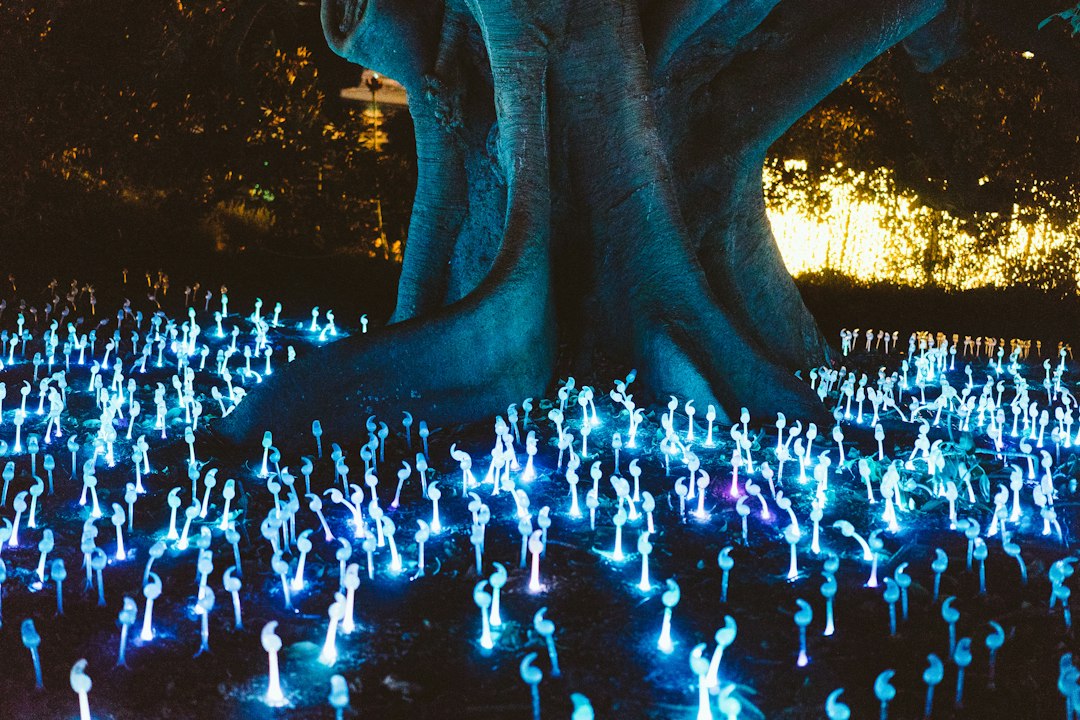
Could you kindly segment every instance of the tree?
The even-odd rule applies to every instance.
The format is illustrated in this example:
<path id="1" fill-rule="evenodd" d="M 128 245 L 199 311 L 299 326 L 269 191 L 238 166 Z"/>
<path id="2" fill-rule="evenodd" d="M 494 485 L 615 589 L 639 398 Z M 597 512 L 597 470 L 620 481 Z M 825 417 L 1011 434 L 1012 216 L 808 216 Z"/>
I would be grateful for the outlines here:
<path id="1" fill-rule="evenodd" d="M 367 409 L 411 409 L 435 424 L 476 419 L 543 392 L 553 376 L 560 347 L 576 373 L 603 367 L 634 368 L 653 397 L 674 394 L 737 416 L 742 406 L 759 418 L 779 410 L 819 420 L 825 411 L 794 371 L 825 361 L 828 347 L 780 259 L 765 213 L 761 177 L 766 151 L 790 126 L 868 62 L 907 38 L 923 57 L 948 58 L 967 3 L 942 0 L 534 0 L 400 1 L 324 0 L 322 14 L 325 35 L 336 53 L 401 81 L 409 94 L 417 141 L 419 175 L 395 314 L 384 331 L 343 340 L 299 360 L 245 400 L 218 428 L 227 439 L 253 438 L 267 426 L 303 432 L 316 417 L 359 432 Z"/>

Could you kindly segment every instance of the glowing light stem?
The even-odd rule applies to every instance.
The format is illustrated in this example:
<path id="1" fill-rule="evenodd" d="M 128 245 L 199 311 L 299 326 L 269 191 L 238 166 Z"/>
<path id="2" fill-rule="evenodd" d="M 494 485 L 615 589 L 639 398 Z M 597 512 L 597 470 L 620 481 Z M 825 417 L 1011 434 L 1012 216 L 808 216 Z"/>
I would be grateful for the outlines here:
<path id="1" fill-rule="evenodd" d="M 665 607 L 661 632 L 656 647 L 666 654 L 673 652 L 673 644 L 671 636 L 671 625 L 672 609 L 669 607 Z"/>
<path id="2" fill-rule="evenodd" d="M 535 529 L 529 539 L 529 549 L 532 555 L 531 571 L 529 587 L 530 591 L 534 592 L 538 592 L 542 589 L 539 580 L 539 563 L 540 555 L 543 549 L 543 544 L 541 540 L 542 531 Z"/>

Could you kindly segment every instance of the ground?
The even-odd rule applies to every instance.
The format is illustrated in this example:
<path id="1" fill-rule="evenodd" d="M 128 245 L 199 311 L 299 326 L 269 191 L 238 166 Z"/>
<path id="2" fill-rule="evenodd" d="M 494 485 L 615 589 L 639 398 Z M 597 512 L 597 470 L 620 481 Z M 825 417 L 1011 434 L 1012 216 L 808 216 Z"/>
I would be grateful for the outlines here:
<path id="1" fill-rule="evenodd" d="M 884 532 L 879 565 L 882 579 L 909 562 L 911 616 L 891 639 L 883 587 L 865 588 L 869 568 L 854 542 L 829 526 L 847 518 L 862 535 L 884 527 L 881 499 L 870 507 L 854 460 L 838 475 L 831 427 L 820 427 L 813 454 L 829 451 L 832 463 L 821 543 L 840 556 L 835 636 L 823 638 L 822 556 L 810 550 L 808 520 L 815 482 L 798 483 L 788 462 L 783 487 L 804 530 L 797 578 L 787 579 L 789 551 L 772 497 L 767 521 L 753 501 L 746 546 L 731 491 L 731 428 L 716 427 L 717 448 L 704 448 L 705 408 L 697 407 L 693 450 L 710 476 L 705 519 L 680 518 L 674 480 L 686 476 L 685 455 L 673 455 L 668 475 L 659 448 L 665 407 L 648 408 L 634 450 L 623 448 L 620 469 L 626 475 L 630 458 L 640 458 L 641 486 L 657 498 L 650 570 L 655 590 L 638 590 L 640 519 L 623 528 L 627 560 L 618 564 L 606 556 L 614 547 L 611 432 L 627 440 L 628 418 L 608 395 L 613 380 L 593 378 L 600 424 L 591 434 L 578 490 L 585 518 L 568 518 L 569 486 L 557 466 L 556 427 L 547 417 L 558 388 L 535 400 L 528 427 L 538 435 L 537 478 L 522 482 L 536 526 L 538 509 L 550 506 L 549 544 L 540 564 L 541 592 L 529 592 L 512 498 L 488 484 L 475 489 L 492 511 L 480 577 L 469 538 L 471 518 L 451 444 L 470 453 L 477 478 L 484 480 L 493 443 L 492 423 L 432 429 L 428 457 L 441 490 L 444 531 L 426 542 L 427 574 L 415 579 L 417 519 L 432 520 L 414 473 L 405 483 L 393 517 L 405 571 L 393 574 L 387 547 L 376 550 L 374 581 L 345 510 L 324 496 L 324 511 L 334 534 L 354 540 L 351 561 L 360 563 L 356 633 L 338 638 L 339 659 L 332 669 L 317 663 L 338 572 L 337 543 L 325 543 L 318 521 L 302 499 L 296 529 L 316 529 L 296 610 L 288 612 L 260 525 L 274 501 L 259 473 L 263 448 L 215 446 L 196 433 L 195 456 L 219 472 L 205 526 L 220 522 L 223 480 L 238 480 L 248 496 L 239 517 L 244 631 L 236 631 L 221 575 L 234 561 L 221 531 L 212 530 L 214 608 L 210 616 L 209 653 L 193 658 L 199 646 L 197 550 L 170 549 L 154 566 L 165 588 L 154 610 L 155 640 L 136 642 L 145 603 L 139 586 L 149 546 L 169 525 L 168 488 L 182 487 L 183 509 L 190 501 L 184 416 L 170 387 L 176 356 L 166 351 L 167 367 L 134 374 L 143 408 L 138 427 L 151 444 L 147 494 L 136 502 L 129 559 L 117 562 L 110 503 L 123 503 L 123 484 L 133 479 L 125 442 L 118 442 L 116 467 L 96 463 L 102 509 L 97 543 L 111 559 L 104 573 L 106 607 L 96 606 L 96 590 L 85 590 L 79 541 L 87 508 L 77 504 L 82 484 L 70 478 L 70 457 L 64 445 L 46 448 L 56 457 L 56 494 L 41 497 L 39 529 L 22 528 L 19 547 L 6 547 L 0 655 L 9 669 L 0 680 L 0 717 L 76 716 L 78 702 L 67 681 L 72 663 L 84 657 L 94 684 L 88 701 L 94 718 L 211 717 L 325 717 L 332 673 L 348 679 L 354 716 L 518 718 L 531 714 L 530 692 L 518 674 L 526 652 L 537 651 L 543 717 L 568 717 L 571 692 L 588 696 L 598 717 L 692 717 L 698 700 L 688 654 L 701 641 L 711 655 L 714 633 L 730 614 L 738 624 L 738 636 L 724 655 L 720 676 L 768 718 L 823 718 L 826 696 L 840 686 L 855 718 L 879 713 L 873 681 L 885 669 L 897 670 L 888 717 L 914 717 L 922 710 L 927 652 L 946 661 L 945 681 L 937 688 L 934 718 L 1043 717 L 1061 712 L 1057 661 L 1076 644 L 1058 607 L 1050 611 L 1048 567 L 1071 552 L 1077 474 L 1072 448 L 1054 449 L 1055 506 L 1064 536 L 1043 536 L 1029 485 L 1023 491 L 1024 518 L 1010 528 L 1028 566 L 1029 583 L 1021 586 L 1017 562 L 1002 552 L 1001 536 L 987 536 L 994 504 L 975 481 L 976 503 L 962 489 L 958 515 L 978 519 L 989 550 L 986 594 L 979 593 L 977 567 L 965 570 L 965 537 L 949 529 L 948 502 L 918 490 L 904 491 L 914 504 L 896 532 Z M 212 316 L 220 283 L 230 284 L 230 315 L 222 324 L 241 326 L 240 347 L 250 343 L 252 300 L 259 294 L 267 314 L 280 299 L 288 326 L 269 330 L 276 364 L 284 361 L 288 344 L 304 354 L 319 336 L 307 330 L 311 306 L 334 307 L 342 332 L 359 333 L 358 308 L 321 300 L 299 265 L 284 273 L 249 261 L 212 271 L 173 272 L 168 293 L 157 293 L 168 316 L 182 318 L 184 288 L 197 282 L 216 291 L 207 313 L 196 303 L 203 338 L 216 350 Z M 804 290 L 831 340 L 842 326 L 896 327 L 905 354 L 910 330 L 926 327 L 964 334 L 1010 332 L 1007 325 L 990 326 L 986 302 L 944 298 L 934 314 L 917 317 L 847 304 L 859 295 L 816 284 Z M 941 440 L 952 473 L 959 461 L 986 469 L 991 494 L 1010 478 L 1007 463 L 1025 460 L 996 453 L 973 419 L 969 436 L 957 430 L 958 417 L 948 414 L 929 436 Z M 932 597 L 934 549 L 940 547 L 950 556 L 940 595 L 956 595 L 960 636 L 971 636 L 974 660 L 967 671 L 964 710 L 953 710 L 956 668 L 947 655 L 947 628 Z M 117 267 L 79 280 L 95 282 L 98 317 L 112 322 L 98 331 L 97 361 L 125 295 L 149 317 L 144 272 L 133 266 L 125 287 Z M 480 613 L 473 601 L 473 586 L 494 573 L 493 560 L 510 569 L 502 597 L 503 627 L 489 652 L 480 647 Z M 81 440 L 80 463 L 89 458 L 98 415 L 86 390 L 90 370 L 73 366 L 64 426 Z M 382 417 L 391 431 L 378 473 L 380 506 L 388 507 L 402 459 L 414 464 L 420 445 L 415 424 L 409 448 L 400 417 Z M 258 633 L 270 619 L 280 621 L 282 684 L 291 707 L 279 711 L 266 706 L 267 660 Z M 332 487 L 331 442 L 345 448 L 352 482 L 361 482 L 360 437 L 341 437 L 327 426 L 311 483 L 315 490 Z M 54 557 L 65 560 L 64 617 L 55 616 L 55 582 L 36 585 L 37 544 L 46 526 L 56 534 Z M 7 387 L 0 436 L 12 446 L 17 387 L 34 372 L 20 350 L 0 377 Z M 774 418 L 752 418 L 754 481 L 770 496 L 759 466 L 764 459 L 776 469 Z M 42 311 L 44 279 L 18 274 L 0 324 L 13 330 L 19 296 Z M 917 431 L 889 412 L 884 420 L 886 457 L 908 458 Z M 140 608 L 125 668 L 114 668 L 119 636 L 117 616 L 125 594 Z M 663 581 L 675 577 L 682 592 L 672 618 L 674 652 L 659 652 Z M 532 628 L 533 614 L 545 605 L 554 624 L 562 678 L 553 678 L 545 646 Z M 873 385 L 879 366 L 898 371 L 902 355 L 859 351 L 837 363 L 868 374 Z M 32 617 L 40 634 L 45 690 L 35 692 L 32 666 L 18 627 Z M 314 437 L 275 438 L 300 488 L 300 454 L 316 455 Z M 986 689 L 988 621 L 1002 623 L 1007 637 L 997 657 L 997 690 Z M 796 598 L 812 604 L 807 668 L 797 668 Z M 17 471 L 0 517 L 14 520 L 13 496 L 32 485 L 29 457 L 8 451 Z M 877 448 L 870 430 L 844 420 L 846 450 L 872 457 Z M 153 387 L 159 381 L 169 388 L 167 441 L 153 428 Z M 585 497 L 593 460 L 602 462 L 596 530 L 590 530 Z M 961 389 L 964 362 L 972 362 L 976 398 L 991 367 L 960 352 L 949 381 Z M 1041 408 L 1043 368 L 1034 350 L 1022 369 Z M 208 418 L 218 412 L 208 389 L 223 382 L 210 373 L 200 373 L 196 384 Z M 733 546 L 728 603 L 722 602 L 718 550 Z M 577 437 L 581 416 L 574 389 L 569 397 L 565 426 Z M 69 318 L 84 316 L 80 333 L 94 324 L 85 293 Z M 917 459 L 903 479 L 926 484 L 926 462 Z M 234 356 L 232 372 L 253 393 L 260 389 Z M 687 422 L 683 398 L 675 416 L 675 433 L 686 443 Z M 27 360 L 39 349 L 44 321 L 34 326 Z M 32 414 L 24 431 L 43 435 L 43 420 Z M 1074 388 L 1077 369 L 1070 360 L 1061 381 Z M 130 352 L 131 319 L 125 321 L 121 349 Z M 910 296 L 897 292 L 895 307 L 911 309 Z M 1044 353 L 1055 351 L 1057 336 L 1045 334 Z M 522 465 L 526 459 L 524 435 L 515 447 Z M 1003 452 L 1016 454 L 1018 440 L 1008 438 Z M 1014 392 L 1008 367 L 1005 410 Z M 57 269 L 65 290 L 70 269 Z M 954 311 L 965 302 L 983 311 Z M 285 555 L 295 573 L 296 552 Z"/>

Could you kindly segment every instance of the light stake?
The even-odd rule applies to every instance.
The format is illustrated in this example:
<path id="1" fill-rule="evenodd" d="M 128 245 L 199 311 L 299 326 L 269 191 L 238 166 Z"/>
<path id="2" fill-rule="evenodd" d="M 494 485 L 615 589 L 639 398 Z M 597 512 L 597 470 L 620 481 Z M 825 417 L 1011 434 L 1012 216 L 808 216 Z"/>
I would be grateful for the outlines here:
<path id="1" fill-rule="evenodd" d="M 594 720 L 594 711 L 588 698 L 580 693 L 571 693 L 571 699 L 573 707 L 571 720 Z"/>
<path id="2" fill-rule="evenodd" d="M 41 640 L 32 619 L 27 619 L 23 621 L 21 628 L 21 638 L 24 645 L 30 652 L 34 668 L 37 689 L 43 689 L 42 671 L 39 652 L 39 648 Z"/>
<path id="3" fill-rule="evenodd" d="M 492 595 L 486 592 L 487 580 L 482 580 L 474 588 L 473 598 L 475 603 L 481 611 L 482 623 L 482 631 L 480 639 L 480 646 L 486 650 L 491 650 L 494 646 L 492 637 L 488 611 L 491 606 L 492 600 Z"/>
<path id="4" fill-rule="evenodd" d="M 1026 565 L 1021 555 L 1021 550 L 1019 545 L 1011 540 L 1003 530 L 1003 550 L 1006 555 L 1015 558 L 1020 569 L 1021 579 L 1021 584 L 1026 586 L 1028 578 Z"/>
<path id="5" fill-rule="evenodd" d="M 268 689 L 265 698 L 265 702 L 272 707 L 284 707 L 287 703 L 280 684 L 278 661 L 278 652 L 282 646 L 282 642 L 275 632 L 278 622 L 273 620 L 264 626 L 261 632 L 261 643 L 264 649 L 268 653 L 269 665 L 269 674 Z"/>
<path id="6" fill-rule="evenodd" d="M 932 569 L 935 574 L 933 596 L 933 602 L 936 602 L 939 596 L 941 575 L 947 570 L 948 564 L 948 557 L 944 550 L 940 548 L 935 548 L 935 559 L 932 563 Z"/>
<path id="7" fill-rule="evenodd" d="M 965 670 L 970 664 L 972 660 L 972 656 L 970 648 L 971 642 L 970 638 L 964 637 L 957 642 L 953 656 L 953 660 L 956 664 L 958 668 L 955 703 L 955 707 L 960 708 L 963 706 L 963 701 L 964 679 Z"/>
<path id="8" fill-rule="evenodd" d="M 359 564 L 353 563 L 347 567 L 344 579 L 344 586 L 346 590 L 346 599 L 344 616 L 342 620 L 341 629 L 344 634 L 348 635 L 355 631 L 355 593 L 358 588 L 360 583 L 359 574 Z"/>
<path id="9" fill-rule="evenodd" d="M 42 538 L 38 544 L 38 549 L 41 554 L 37 568 L 37 574 L 40 582 L 45 583 L 45 578 L 46 560 L 48 553 L 52 551 L 54 546 L 54 539 L 52 531 L 49 529 L 43 530 Z"/>
<path id="10" fill-rule="evenodd" d="M 789 544 L 790 552 L 790 556 L 789 569 L 787 574 L 787 578 L 790 582 L 798 577 L 797 544 L 800 538 L 797 528 L 793 525 L 788 525 L 785 529 L 783 534 L 785 541 Z"/>
<path id="11" fill-rule="evenodd" d="M 122 667 L 127 668 L 126 659 L 126 649 L 130 627 L 136 622 L 138 613 L 136 602 L 131 598 L 126 595 L 123 599 L 122 608 L 119 614 L 118 618 L 121 629 L 121 634 L 119 644 L 117 663 L 117 667 Z"/>
<path id="12" fill-rule="evenodd" d="M 1066 584 L 1054 585 L 1052 590 L 1053 598 L 1061 601 L 1062 605 L 1063 617 L 1065 623 L 1066 631 L 1071 630 L 1071 613 L 1069 605 L 1069 599 L 1071 594 L 1071 590 Z"/>
<path id="13" fill-rule="evenodd" d="M 886 670 L 878 675 L 874 683 L 874 689 L 875 695 L 880 703 L 881 710 L 880 715 L 880 720 L 887 720 L 888 714 L 888 703 L 895 697 L 896 693 L 895 687 L 891 683 L 891 679 L 895 675 L 895 671 L 891 670 Z"/>
<path id="14" fill-rule="evenodd" d="M 960 617 L 960 612 L 952 607 L 952 603 L 956 600 L 955 596 L 949 596 L 943 601 L 941 609 L 941 614 L 944 621 L 948 624 L 949 632 L 949 656 L 954 655 L 956 644 L 956 625 Z"/>
<path id="15" fill-rule="evenodd" d="M 644 530 L 638 538 L 637 548 L 642 560 L 641 577 L 638 586 L 642 592 L 649 592 L 652 588 L 649 576 L 649 571 L 648 558 L 652 551 L 653 547 L 648 538 L 650 533 Z"/>
<path id="16" fill-rule="evenodd" d="M 886 577 L 885 580 L 886 587 L 883 596 L 889 607 L 890 636 L 895 636 L 897 629 L 897 621 L 896 604 L 899 600 L 900 596 L 900 592 L 898 584 L 891 578 Z"/>
<path id="17" fill-rule="evenodd" d="M 76 692 L 79 698 L 80 714 L 80 720 L 91 720 L 88 702 L 88 694 L 92 686 L 92 682 L 89 676 L 85 674 L 85 669 L 87 665 L 87 660 L 81 658 L 73 666 L 70 672 L 69 679 L 72 690 Z"/>
<path id="18" fill-rule="evenodd" d="M 36 514 L 38 499 L 44 492 L 45 487 L 44 482 L 41 478 L 35 475 L 34 478 L 34 483 L 29 490 L 31 500 L 27 525 L 28 529 L 35 529 L 37 526 Z"/>
<path id="19" fill-rule="evenodd" d="M 138 494 L 136 486 L 132 483 L 126 483 L 124 499 L 127 504 L 127 522 L 129 535 L 133 533 L 133 513 L 134 505 L 138 498 Z"/>
<path id="20" fill-rule="evenodd" d="M 242 582 L 235 572 L 238 567 L 234 565 L 226 569 L 223 575 L 223 584 L 225 591 L 231 595 L 234 612 L 234 630 L 243 630 L 240 599 L 239 592 L 242 587 Z"/>
<path id="21" fill-rule="evenodd" d="M 155 560 L 159 559 L 163 556 L 167 547 L 163 540 L 158 540 L 148 549 L 149 559 L 145 568 L 142 580 L 144 585 L 148 582 L 151 568 Z"/>
<path id="22" fill-rule="evenodd" d="M 1003 627 L 998 623 L 994 621 L 989 622 L 993 632 L 986 637 L 985 643 L 989 651 L 988 676 L 987 684 L 990 689 L 995 688 L 995 667 L 996 653 L 1004 643 L 1005 635 Z"/>
<path id="23" fill-rule="evenodd" d="M 334 601 L 330 606 L 328 610 L 330 621 L 324 643 L 318 659 L 320 663 L 331 668 L 337 661 L 338 653 L 336 646 L 336 637 L 338 625 L 344 615 L 345 597 L 338 591 L 334 596 Z"/>
<path id="24" fill-rule="evenodd" d="M 708 473 L 702 470 L 699 476 L 696 480 L 696 484 L 698 492 L 698 502 L 695 514 L 698 519 L 703 521 L 708 519 L 709 515 L 706 511 L 704 505 L 706 492 L 705 491 L 708 486 L 710 481 Z M 745 516 L 743 516 L 744 534 L 744 543 L 745 541 L 745 527 L 746 523 Z M 741 501 L 746 498 L 740 498 Z"/>
<path id="25" fill-rule="evenodd" d="M 871 571 L 866 586 L 872 588 L 878 585 L 877 573 L 879 553 L 883 549 L 884 544 L 880 537 L 881 530 L 874 530 L 870 535 L 867 542 L 872 554 L 871 563 Z"/>
<path id="26" fill-rule="evenodd" d="M 266 478 L 269 474 L 268 465 L 270 449 L 273 443 L 272 433 L 269 430 L 264 432 L 264 435 L 262 440 L 263 454 L 261 466 L 259 473 L 259 478 Z"/>
<path id="27" fill-rule="evenodd" d="M 844 688 L 838 688 L 829 695 L 826 702 L 826 711 L 828 720 L 849 720 L 851 715 L 849 707 L 839 700 L 840 695 L 844 692 Z"/>
<path id="28" fill-rule="evenodd" d="M 113 513 L 111 517 L 111 521 L 115 528 L 117 537 L 117 546 L 114 557 L 118 561 L 126 560 L 127 555 L 124 547 L 123 536 L 123 527 L 126 521 L 126 518 L 123 506 L 118 503 L 112 503 Z"/>
<path id="29" fill-rule="evenodd" d="M 730 615 L 726 615 L 723 627 L 718 629 L 714 636 L 717 645 L 708 666 L 706 682 L 707 687 L 712 688 L 719 686 L 719 667 L 725 651 L 735 640 L 737 633 L 737 623 Z"/>
<path id="30" fill-rule="evenodd" d="M 152 626 L 152 614 L 154 601 L 160 596 L 162 589 L 162 584 L 161 579 L 156 573 L 148 572 L 149 582 L 144 584 L 143 593 L 146 600 L 145 606 L 143 623 L 140 638 L 144 642 L 149 642 L 154 638 L 154 634 Z"/>
<path id="31" fill-rule="evenodd" d="M 26 497 L 28 494 L 27 490 L 17 493 L 13 501 L 13 506 L 15 513 L 12 530 L 8 543 L 10 547 L 17 547 L 19 543 L 18 536 L 19 528 L 22 515 L 27 509 Z"/>
<path id="32" fill-rule="evenodd" d="M 651 493 L 644 491 L 641 495 L 641 508 L 646 516 L 646 526 L 649 533 L 655 533 L 653 513 L 655 509 L 655 499 Z"/>
<path id="33" fill-rule="evenodd" d="M 181 551 L 186 550 L 188 546 L 188 537 L 191 525 L 200 512 L 200 506 L 198 500 L 193 497 L 192 504 L 185 511 L 185 522 L 176 546 Z"/>
<path id="34" fill-rule="evenodd" d="M 718 695 L 718 708 L 725 718 L 725 720 L 737 720 L 742 710 L 742 704 L 734 694 L 736 689 L 736 684 L 730 683 L 722 687 Z"/>
<path id="35" fill-rule="evenodd" d="M 497 571 L 490 578 L 490 584 L 492 588 L 490 610 L 490 618 L 489 622 L 491 627 L 500 627 L 502 624 L 500 603 L 501 589 L 506 583 L 508 578 L 508 574 L 505 566 L 501 563 L 497 562 L 492 562 Z"/>
<path id="36" fill-rule="evenodd" d="M 531 664 L 537 659 L 537 652 L 530 652 L 522 660 L 520 664 L 520 675 L 522 679 L 530 688 L 532 700 L 533 720 L 541 720 L 540 705 L 540 698 L 538 686 L 543 677 L 542 671 Z"/>
<path id="37" fill-rule="evenodd" d="M 92 552 L 90 564 L 92 569 L 95 571 L 98 588 L 98 606 L 103 607 L 106 605 L 103 581 L 103 571 L 109 561 L 103 549 L 95 547 Z"/>
<path id="38" fill-rule="evenodd" d="M 201 642 L 200 647 L 195 657 L 209 651 L 209 615 L 215 604 L 215 596 L 212 590 L 207 587 L 202 592 L 196 604 L 196 614 L 201 616 L 201 633 L 200 631 Z"/>
<path id="39" fill-rule="evenodd" d="M 51 566 L 50 575 L 51 579 L 56 582 L 57 592 L 57 615 L 64 615 L 63 606 L 63 596 L 62 589 L 63 581 L 66 579 L 67 575 L 63 560 L 58 558 L 52 562 Z"/>
<path id="40" fill-rule="evenodd" d="M 418 545 L 418 566 L 417 575 L 412 579 L 425 575 L 425 557 L 424 552 L 425 544 L 430 536 L 430 527 L 424 520 L 417 520 L 419 528 L 414 534 L 414 539 Z"/>
<path id="41" fill-rule="evenodd" d="M 944 668 L 943 664 L 936 654 L 931 653 L 927 657 L 929 664 L 922 676 L 923 680 L 927 687 L 924 708 L 924 718 L 930 718 L 932 713 L 934 692 L 935 686 L 942 682 L 944 675 Z"/>
<path id="42" fill-rule="evenodd" d="M 299 555 L 296 571 L 291 584 L 291 590 L 295 592 L 300 592 L 305 588 L 304 573 L 307 555 L 312 550 L 312 543 L 310 539 L 313 530 L 307 529 L 300 533 L 296 540 L 296 544 Z"/>
<path id="43" fill-rule="evenodd" d="M 181 506 L 182 502 L 178 494 L 183 490 L 179 487 L 174 487 L 169 492 L 167 498 L 167 503 L 171 511 L 169 529 L 166 538 L 172 540 L 180 539 L 176 529 L 176 523 L 177 509 Z"/>
<path id="44" fill-rule="evenodd" d="M 287 576 L 289 572 L 289 563 L 283 559 L 281 551 L 275 551 L 271 559 L 271 568 L 274 574 L 278 575 L 281 583 L 285 604 L 285 609 L 292 610 L 290 587 Z"/>
<path id="45" fill-rule="evenodd" d="M 813 501 L 810 516 L 812 527 L 812 535 L 811 550 L 815 555 L 820 553 L 820 523 L 823 518 L 824 509 L 822 504 L 817 498 Z"/>
<path id="46" fill-rule="evenodd" d="M 812 608 L 809 603 L 800 598 L 795 601 L 799 609 L 794 616 L 794 621 L 799 630 L 799 645 L 800 649 L 797 661 L 797 666 L 801 668 L 807 666 L 809 662 L 809 658 L 807 652 L 807 636 L 806 629 L 812 620 L 813 616 Z"/>
<path id="47" fill-rule="evenodd" d="M 685 478 L 679 478 L 675 484 L 676 493 L 679 499 L 679 514 L 680 522 L 685 522 L 685 510 L 686 500 L 688 496 L 688 488 Z"/>
<path id="48" fill-rule="evenodd" d="M 748 517 L 750 513 L 750 509 L 746 503 L 749 496 L 741 496 L 737 499 L 735 510 L 741 521 L 742 539 L 744 545 L 749 546 L 748 537 Z"/>
<path id="49" fill-rule="evenodd" d="M 622 547 L 622 529 L 628 518 L 624 509 L 620 507 L 614 515 L 612 520 L 615 527 L 615 533 L 614 548 L 611 556 L 614 561 L 621 562 L 625 558 Z M 594 507 L 589 509 L 594 512 Z"/>
<path id="50" fill-rule="evenodd" d="M 547 646 L 550 661 L 552 668 L 552 677 L 559 677 L 561 674 L 558 662 L 558 658 L 553 638 L 555 627 L 554 623 L 545 617 L 547 607 L 543 607 L 535 613 L 533 620 L 534 628 L 539 635 L 543 638 Z"/>
<path id="51" fill-rule="evenodd" d="M 975 539 L 974 556 L 975 560 L 979 563 L 979 594 L 986 594 L 986 569 L 985 562 L 988 555 L 988 549 L 984 540 L 980 537 Z"/>
<path id="52" fill-rule="evenodd" d="M 706 647 L 706 643 L 700 643 L 693 648 L 690 654 L 690 665 L 693 672 L 698 678 L 698 703 L 697 720 L 713 720 L 709 696 L 709 691 L 706 680 L 710 664 L 704 659 L 703 654 Z"/>
<path id="53" fill-rule="evenodd" d="M 523 570 L 527 565 L 528 546 L 528 542 L 533 530 L 531 516 L 527 512 L 523 512 L 520 502 L 518 505 L 518 513 L 519 521 L 517 527 L 521 539 L 520 566 Z"/>
<path id="54" fill-rule="evenodd" d="M 2 495 L 0 495 L 0 506 L 6 506 L 9 486 L 14 478 L 15 470 L 15 466 L 13 461 L 8 461 L 5 465 L 2 475 L 3 483 Z"/>
<path id="55" fill-rule="evenodd" d="M 362 541 L 362 548 L 366 555 L 369 580 L 373 580 L 374 574 L 373 554 L 376 547 L 376 540 L 372 535 L 368 534 Z"/>
<path id="56" fill-rule="evenodd" d="M 827 571 L 822 573 L 825 580 L 820 589 L 820 592 L 826 601 L 826 622 L 824 632 L 825 637 L 833 635 L 835 631 L 834 618 L 834 600 L 838 587 L 835 575 L 831 572 Z"/>
<path id="57" fill-rule="evenodd" d="M 329 703 L 335 712 L 335 720 L 343 720 L 344 716 L 344 712 L 349 706 L 349 694 L 347 682 L 343 676 L 339 675 L 335 675 L 331 677 L 331 688 L 329 698 Z"/>
<path id="58" fill-rule="evenodd" d="M 673 607 L 677 605 L 681 596 L 680 588 L 674 579 L 669 578 L 665 581 L 667 589 L 662 594 L 661 599 L 665 608 L 661 632 L 658 641 L 657 645 L 661 652 L 669 654 L 673 651 L 674 647 L 671 635 L 671 620 Z"/>

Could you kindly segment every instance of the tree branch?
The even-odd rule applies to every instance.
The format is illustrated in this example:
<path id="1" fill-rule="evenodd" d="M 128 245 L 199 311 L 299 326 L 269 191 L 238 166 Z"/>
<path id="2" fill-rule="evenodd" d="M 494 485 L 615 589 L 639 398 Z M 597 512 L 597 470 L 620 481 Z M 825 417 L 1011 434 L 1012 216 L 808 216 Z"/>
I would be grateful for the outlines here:
<path id="1" fill-rule="evenodd" d="M 321 20 L 325 37 L 331 49 L 343 58 L 375 70 L 398 81 L 412 94 L 421 88 L 422 78 L 432 70 L 439 49 L 444 3 L 428 0 L 399 0 L 395 2 L 383 2 L 379 0 L 322 0 Z"/>
<path id="2" fill-rule="evenodd" d="M 767 147 L 828 94 L 872 60 L 928 22 L 944 9 L 946 0 L 885 0 L 873 3 L 856 0 L 834 0 L 818 3 L 792 2 L 788 0 L 748 39 L 752 48 L 741 54 L 706 87 L 700 126 L 709 125 L 721 148 L 741 148 L 745 153 L 763 156 Z M 716 132 L 717 112 L 723 111 L 722 132 Z"/>
<path id="3" fill-rule="evenodd" d="M 966 51 L 968 31 L 974 10 L 974 0 L 948 0 L 946 10 L 903 41 L 904 48 L 913 62 L 915 69 L 922 73 L 931 72 Z"/>
<path id="4" fill-rule="evenodd" d="M 642 17 L 643 37 L 647 57 L 654 75 L 660 75 L 678 48 L 722 8 L 729 4 L 730 0 L 669 0 L 665 2 L 653 2 L 646 10 Z"/>
<path id="5" fill-rule="evenodd" d="M 658 2 L 650 5 L 642 19 L 644 39 L 652 77 L 660 77 L 671 68 L 682 66 L 682 57 L 696 64 L 715 62 L 716 54 L 724 54 L 755 29 L 782 0 L 680 0 L 676 2 Z"/>

